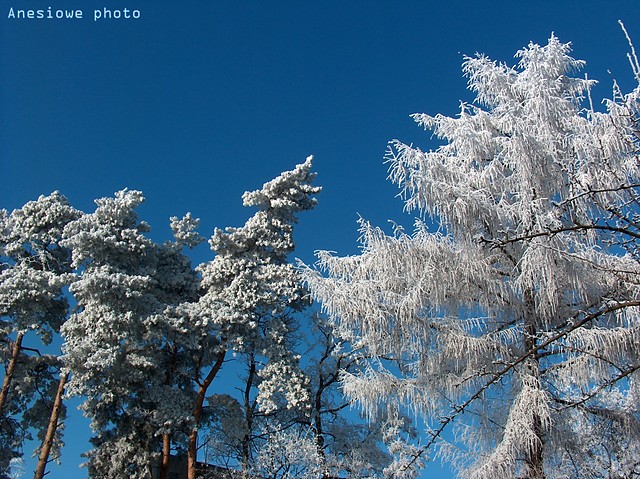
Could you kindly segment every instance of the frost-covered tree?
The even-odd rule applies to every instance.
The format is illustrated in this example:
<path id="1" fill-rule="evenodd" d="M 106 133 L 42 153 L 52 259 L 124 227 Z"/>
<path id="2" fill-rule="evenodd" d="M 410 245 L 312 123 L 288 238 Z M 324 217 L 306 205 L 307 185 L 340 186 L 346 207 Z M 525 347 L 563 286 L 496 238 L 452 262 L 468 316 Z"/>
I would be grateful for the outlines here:
<path id="1" fill-rule="evenodd" d="M 406 440 L 416 436 L 411 423 L 391 409 L 368 422 L 352 410 L 350 402 L 344 395 L 340 387 L 341 378 L 346 374 L 357 374 L 367 359 L 366 352 L 361 349 L 351 350 L 335 333 L 333 325 L 323 315 L 316 315 L 310 327 L 312 343 L 309 349 L 303 353 L 311 393 L 309 401 L 307 418 L 299 422 L 300 434 L 313 440 L 316 447 L 316 455 L 323 478 L 385 478 L 385 469 L 391 466 L 393 459 L 389 449 L 398 449 L 400 443 L 409 446 Z M 388 435 L 392 429 L 394 434 Z"/>
<path id="2" fill-rule="evenodd" d="M 88 453 L 88 465 L 90 477 L 143 477 L 150 460 L 150 448 L 147 443 L 152 440 L 154 431 L 147 427 L 148 409 L 134 404 L 138 399 L 143 401 L 147 385 L 154 380 L 146 375 L 154 367 L 146 356 L 144 336 L 146 332 L 145 321 L 154 312 L 155 302 L 149 293 L 152 267 L 149 254 L 154 244 L 143 235 L 149 228 L 138 220 L 135 209 L 144 199 L 137 191 L 121 191 L 113 198 L 98 199 L 95 212 L 84 215 L 67 227 L 65 244 L 72 249 L 74 266 L 82 270 L 80 278 L 70 287 L 79 306 L 62 329 L 65 339 L 65 364 L 74 373 L 68 388 L 70 394 L 86 397 L 83 412 L 92 419 L 92 427 L 96 434 L 92 439 L 94 449 Z"/>
<path id="3" fill-rule="evenodd" d="M 405 404 L 430 424 L 426 444 L 413 455 L 418 460 L 432 445 L 467 478 L 636 477 L 640 474 L 639 306 L 640 170 L 640 87 L 625 95 L 616 86 L 613 99 L 605 102 L 606 111 L 596 111 L 588 102 L 592 81 L 572 76 L 584 63 L 569 56 L 570 46 L 552 37 L 546 46 L 532 44 L 518 53 L 519 63 L 513 68 L 481 56 L 466 59 L 462 68 L 476 97 L 474 104 L 463 104 L 458 117 L 414 115 L 414 119 L 443 142 L 430 152 L 393 140 L 388 155 L 391 180 L 400 186 L 408 210 L 423 214 L 411 235 L 399 229 L 391 236 L 363 221 L 361 254 L 349 258 L 321 252 L 318 265 L 324 274 L 307 269 L 305 275 L 313 293 L 338 324 L 341 335 L 374 356 L 366 370 L 344 376 L 344 391 L 371 413 L 389 403 Z M 640 68 L 633 52 L 630 57 L 636 78 L 640 84 Z M 456 440 L 448 444 L 443 432 L 452 425 Z M 391 473 L 401 478 L 411 460 Z M 395 359 L 395 366 L 387 367 L 378 357 Z"/>
<path id="4" fill-rule="evenodd" d="M 84 215 L 66 227 L 64 244 L 73 251 L 73 265 L 81 270 L 79 278 L 70 288 L 77 302 L 77 310 L 63 326 L 65 366 L 74 373 L 68 387 L 69 393 L 86 398 L 82 408 L 92 421 L 94 449 L 87 454 L 89 472 L 92 477 L 148 478 L 149 468 L 163 450 L 162 474 L 166 474 L 171 434 L 179 441 L 180 428 L 186 429 L 190 419 L 189 405 L 193 399 L 188 383 L 180 373 L 191 350 L 191 332 L 187 314 L 182 313 L 182 303 L 196 301 L 198 296 L 198 279 L 188 260 L 181 252 L 183 246 L 194 246 L 199 240 L 194 230 L 198 222 L 188 215 L 182 220 L 172 219 L 175 241 L 160 245 L 147 238 L 148 226 L 139 220 L 135 210 L 144 198 L 139 191 L 122 190 L 113 197 L 98 200 L 95 212 Z"/>
<path id="5" fill-rule="evenodd" d="M 340 391 L 340 376 L 346 372 L 354 372 L 362 358 L 359 351 L 352 351 L 344 347 L 334 335 L 332 326 L 322 316 L 301 314 L 291 318 L 305 324 L 305 331 L 282 339 L 289 342 L 291 351 L 299 351 L 301 367 L 304 367 L 304 377 L 300 379 L 307 389 L 306 399 L 292 408 L 282 393 L 271 393 L 267 412 L 259 401 L 260 377 L 257 373 L 265 365 L 252 354 L 246 354 L 246 368 L 238 389 L 238 398 L 225 394 L 209 396 L 207 408 L 212 422 L 207 426 L 206 437 L 207 459 L 228 468 L 239 467 L 256 476 L 268 478 L 295 477 L 343 477 L 347 478 L 384 477 L 384 470 L 393 460 L 386 450 L 391 444 L 384 443 L 396 441 L 404 434 L 412 435 L 413 430 L 407 422 L 396 418 L 397 434 L 393 438 L 385 434 L 393 427 L 390 420 L 380 420 L 375 423 L 367 423 L 349 408 L 350 404 Z M 289 332 L 298 331 L 293 325 Z"/>
<path id="6" fill-rule="evenodd" d="M 113 197 L 97 200 L 98 209 L 75 220 L 65 228 L 63 245 L 72 250 L 73 266 L 79 270 L 79 278 L 70 288 L 77 302 L 77 310 L 64 325 L 65 365 L 73 373 L 68 392 L 86 398 L 82 408 L 92 420 L 94 449 L 88 453 L 91 477 L 147 477 L 155 464 L 160 464 L 160 478 L 166 477 L 171 450 L 187 451 L 189 478 L 195 478 L 199 430 L 208 420 L 203 406 L 209 386 L 225 362 L 229 351 L 265 358 L 265 366 L 256 372 L 265 386 L 259 395 L 265 403 L 281 391 L 293 406 L 305 395 L 304 385 L 296 379 L 297 363 L 282 339 L 288 330 L 288 314 L 305 303 L 299 278 L 285 256 L 294 249 L 291 235 L 297 212 L 313 208 L 319 188 L 312 186 L 311 159 L 265 185 L 262 190 L 244 194 L 245 205 L 258 207 L 258 212 L 242 227 L 216 231 L 210 243 L 217 257 L 195 271 L 181 249 L 194 246 L 201 240 L 195 230 L 198 222 L 188 215 L 181 220 L 172 219 L 175 241 L 157 245 L 147 236 L 148 226 L 139 220 L 135 210 L 143 200 L 141 192 L 122 190 Z M 287 375 L 288 381 L 283 386 L 280 375 Z"/>
<path id="7" fill-rule="evenodd" d="M 249 351 L 242 354 L 243 368 L 237 379 L 236 394 L 215 394 L 207 398 L 207 408 L 208 419 L 203 436 L 207 452 L 205 460 L 230 469 L 239 469 L 245 472 L 254 471 L 257 451 L 262 448 L 263 444 L 270 441 L 271 431 L 289 427 L 300 412 L 298 408 L 291 408 L 283 397 L 276 398 L 273 394 L 269 399 L 269 410 L 265 412 L 259 401 L 259 390 L 262 379 L 258 373 L 266 366 L 264 359 L 256 356 L 255 351 Z M 301 375 L 296 381 L 303 380 Z M 295 373 L 299 373 L 297 366 Z"/>
<path id="8" fill-rule="evenodd" d="M 262 189 L 243 194 L 243 204 L 259 209 L 241 228 L 216 229 L 210 241 L 211 249 L 217 254 L 213 260 L 199 267 L 205 292 L 198 304 L 201 337 L 211 342 L 208 346 L 199 348 L 200 355 L 194 369 L 194 381 L 197 386 L 197 398 L 193 411 L 194 425 L 189 437 L 188 454 L 188 478 L 194 479 L 198 444 L 198 431 L 208 390 L 230 351 L 249 358 L 249 374 L 252 382 L 259 377 L 259 391 L 256 398 L 265 413 L 277 408 L 274 398 L 282 396 L 291 408 L 306 400 L 307 392 L 297 359 L 286 342 L 291 328 L 290 314 L 306 305 L 305 293 L 296 270 L 286 257 L 295 249 L 292 235 L 298 212 L 312 209 L 316 203 L 314 196 L 321 188 L 311 185 L 316 175 L 311 171 L 313 158 L 309 157 L 306 162 L 264 184 Z M 243 460 L 246 469 L 248 437 L 244 437 Z M 251 420 L 252 412 L 245 409 L 245 420 Z M 250 435 L 252 428 L 250 423 L 245 432 Z M 252 407 L 249 400 L 245 407 Z"/>
<path id="9" fill-rule="evenodd" d="M 315 479 L 323 477 L 322 461 L 318 454 L 314 438 L 300 429 L 277 430 L 269 435 L 269 440 L 264 442 L 258 450 L 253 470 L 256 475 L 268 479 Z"/>
<path id="10" fill-rule="evenodd" d="M 340 377 L 345 371 L 354 372 L 362 358 L 359 351 L 351 351 L 343 347 L 334 335 L 332 326 L 322 316 L 302 314 L 294 318 L 304 325 L 290 348 L 299 352 L 305 377 L 304 383 L 308 392 L 306 399 L 293 408 L 282 394 L 271 394 L 268 413 L 258 401 L 261 378 L 256 374 L 264 365 L 252 355 L 247 354 L 247 368 L 238 389 L 238 399 L 227 394 L 210 396 L 208 408 L 213 421 L 207 428 L 207 458 L 217 464 L 232 468 L 241 465 L 243 470 L 255 476 L 274 479 L 287 477 L 346 478 L 384 477 L 384 470 L 393 461 L 386 448 L 400 436 L 414 432 L 409 423 L 397 418 L 368 423 L 349 407 L 349 402 L 340 391 Z M 392 428 L 391 421 L 397 426 L 398 436 L 391 437 L 385 434 Z"/>
<path id="11" fill-rule="evenodd" d="M 43 443 L 39 469 L 44 469 L 51 453 L 57 460 L 61 437 L 59 424 L 64 418 L 64 406 L 60 404 L 54 409 L 54 403 L 60 400 L 59 391 L 64 387 L 65 375 L 58 376 L 60 365 L 59 356 L 44 352 L 44 347 L 49 345 L 67 316 L 68 302 L 63 290 L 72 280 L 69 251 L 59 245 L 65 225 L 79 216 L 79 212 L 70 206 L 63 196 L 55 192 L 30 202 L 8 214 L 5 210 L 0 211 L 0 337 L 5 369 L 0 399 L 0 477 L 7 477 L 11 459 L 21 457 L 24 440 L 31 438 L 31 431 L 35 429 L 37 436 Z"/>

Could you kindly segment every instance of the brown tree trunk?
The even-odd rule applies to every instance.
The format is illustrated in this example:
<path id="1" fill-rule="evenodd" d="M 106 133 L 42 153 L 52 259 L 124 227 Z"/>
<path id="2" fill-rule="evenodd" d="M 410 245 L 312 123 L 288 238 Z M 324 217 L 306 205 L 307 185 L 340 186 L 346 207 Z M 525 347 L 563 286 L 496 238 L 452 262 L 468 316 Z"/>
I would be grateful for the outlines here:
<path id="1" fill-rule="evenodd" d="M 167 479 L 170 465 L 171 443 L 171 435 L 168 433 L 164 433 L 162 437 L 163 439 L 163 448 L 158 479 Z M 169 386 L 171 384 L 175 371 L 177 359 L 177 350 L 176 346 L 167 344 L 168 351 L 171 355 L 170 365 L 166 373 L 165 384 Z"/>
<path id="2" fill-rule="evenodd" d="M 193 428 L 190 432 L 189 437 L 187 453 L 187 479 L 196 479 L 197 451 L 198 428 L 206 393 L 208 388 L 222 366 L 226 355 L 226 349 L 219 353 L 215 363 L 206 378 L 200 385 L 197 395 L 193 414 L 194 422 Z"/>
<path id="3" fill-rule="evenodd" d="M 168 475 L 170 462 L 171 444 L 171 436 L 167 433 L 163 433 L 163 448 L 159 474 L 159 479 L 167 479 Z"/>
<path id="4" fill-rule="evenodd" d="M 12 348 L 10 361 L 7 369 L 5 375 L 2 388 L 0 392 L 0 417 L 3 417 L 9 390 L 15 371 L 22 345 L 22 341 L 25 333 L 19 332 L 17 336 Z"/>
<path id="5" fill-rule="evenodd" d="M 60 376 L 59 382 L 46 434 L 42 444 L 38 462 L 34 475 L 34 479 L 42 479 L 44 476 L 46 467 L 49 461 L 49 457 L 56 431 L 59 425 L 59 419 L 62 407 L 62 400 L 65 388 L 68 378 L 68 372 L 62 372 Z"/>

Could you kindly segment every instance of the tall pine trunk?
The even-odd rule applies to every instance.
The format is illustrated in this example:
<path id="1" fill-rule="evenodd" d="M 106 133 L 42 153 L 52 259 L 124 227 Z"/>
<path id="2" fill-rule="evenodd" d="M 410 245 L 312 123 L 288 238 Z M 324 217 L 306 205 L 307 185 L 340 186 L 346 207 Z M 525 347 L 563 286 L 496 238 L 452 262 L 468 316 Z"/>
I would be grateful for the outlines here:
<path id="1" fill-rule="evenodd" d="M 67 372 L 62 372 L 60 376 L 59 382 L 54 401 L 48 426 L 45 437 L 42 443 L 38 463 L 34 475 L 34 479 L 42 479 L 45 474 L 46 467 L 49 461 L 49 456 L 59 424 L 59 420 L 62 408 L 64 390 L 68 379 L 69 373 Z"/>
<path id="2" fill-rule="evenodd" d="M 194 423 L 189 435 L 187 454 L 187 479 L 197 479 L 197 451 L 198 429 L 203 407 L 205 396 L 208 388 L 223 365 L 226 354 L 226 349 L 219 353 L 215 363 L 204 381 L 201 384 L 200 382 L 193 414 L 193 419 Z"/>
<path id="3" fill-rule="evenodd" d="M 18 333 L 15 341 L 13 344 L 9 364 L 5 374 L 2 389 L 0 393 L 0 417 L 4 417 L 4 411 L 6 404 L 9 390 L 15 371 L 22 346 L 22 341 L 25 333 Z"/>
<path id="4" fill-rule="evenodd" d="M 163 439 L 163 446 L 162 455 L 159 474 L 159 479 L 167 479 L 170 463 L 171 442 L 171 438 L 168 433 L 164 433 L 162 437 Z"/>

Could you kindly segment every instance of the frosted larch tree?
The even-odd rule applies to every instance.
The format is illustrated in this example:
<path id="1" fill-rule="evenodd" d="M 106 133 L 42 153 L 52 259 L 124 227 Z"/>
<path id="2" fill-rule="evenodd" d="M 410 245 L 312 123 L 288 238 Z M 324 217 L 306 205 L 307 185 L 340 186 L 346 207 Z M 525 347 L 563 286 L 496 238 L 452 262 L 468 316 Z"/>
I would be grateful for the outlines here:
<path id="1" fill-rule="evenodd" d="M 640 474 L 639 373 L 640 363 L 639 266 L 640 87 L 625 95 L 617 87 L 601 112 L 589 104 L 592 81 L 574 75 L 584 64 L 570 56 L 570 47 L 552 36 L 546 46 L 532 44 L 517 53 L 516 67 L 496 63 L 481 55 L 465 59 L 463 71 L 476 98 L 473 104 L 464 103 L 458 116 L 415 114 L 414 119 L 443 142 L 435 150 L 425 151 L 398 141 L 391 142 L 388 157 L 391 180 L 399 185 L 408 210 L 421 213 L 412 235 L 399 230 L 390 235 L 362 221 L 362 253 L 348 258 L 321 252 L 318 270 L 304 270 L 312 292 L 337 324 L 343 337 L 368 350 L 374 358 L 365 371 L 344 377 L 344 391 L 371 413 L 390 402 L 407 406 L 430 425 L 426 441 L 414 457 L 425 456 L 432 447 L 464 476 L 478 479 L 636 477 Z M 636 80 L 640 82 L 640 69 L 634 53 L 630 55 Z M 386 367 L 374 357 L 395 358 L 396 367 Z M 393 471 L 391 477 L 404 477 L 408 464 Z M 442 434 L 453 426 L 454 435 Z"/>
<path id="2" fill-rule="evenodd" d="M 217 254 L 213 260 L 199 267 L 205 292 L 198 305 L 202 337 L 216 339 L 206 348 L 202 348 L 195 370 L 194 381 L 197 386 L 197 397 L 193 412 L 194 424 L 189 436 L 188 453 L 188 479 L 195 479 L 198 444 L 198 429 L 208 389 L 224 362 L 229 351 L 264 358 L 264 366 L 253 373 L 260 377 L 258 399 L 263 411 L 268 412 L 276 407 L 271 400 L 276 394 L 283 394 L 291 408 L 306 400 L 307 394 L 303 375 L 299 369 L 297 358 L 286 345 L 290 313 L 303 307 L 307 302 L 299 276 L 286 256 L 295 249 L 292 235 L 298 212 L 312 209 L 316 203 L 314 196 L 321 188 L 311 185 L 316 175 L 311 171 L 313 158 L 309 157 L 305 162 L 269 181 L 261 189 L 243 194 L 243 205 L 259 209 L 241 228 L 216 229 L 210 241 L 211 249 Z"/>
<path id="3" fill-rule="evenodd" d="M 61 397 L 67 374 L 60 374 L 60 362 L 58 356 L 45 351 L 67 316 L 68 302 L 62 289 L 72 281 L 69 251 L 59 245 L 65 225 L 78 217 L 80 213 L 69 205 L 65 197 L 55 192 L 29 202 L 10 214 L 0 210 L 0 328 L 3 356 L 7 360 L 0 397 L 0 476 L 7 477 L 11 458 L 22 456 L 23 440 L 30 438 L 30 432 L 35 429 L 42 444 L 39 451 L 40 457 L 36 476 L 41 478 L 51 453 L 57 460 L 61 443 L 60 424 L 65 415 Z"/>

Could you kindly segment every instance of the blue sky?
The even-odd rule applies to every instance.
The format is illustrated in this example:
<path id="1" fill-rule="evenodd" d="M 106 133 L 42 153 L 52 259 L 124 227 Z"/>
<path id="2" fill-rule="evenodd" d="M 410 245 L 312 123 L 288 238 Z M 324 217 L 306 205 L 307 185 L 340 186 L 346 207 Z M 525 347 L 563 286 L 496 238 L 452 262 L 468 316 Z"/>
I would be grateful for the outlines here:
<path id="1" fill-rule="evenodd" d="M 127 187 L 144 191 L 147 201 L 139 213 L 151 224 L 156 240 L 169 239 L 168 217 L 190 212 L 202 219 L 201 233 L 207 237 L 214 227 L 242 225 L 251 212 L 242 208 L 240 196 L 313 154 L 319 183 L 323 188 L 317 209 L 303 215 L 297 232 L 298 256 L 311 263 L 315 249 L 330 249 L 346 255 L 357 253 L 357 215 L 386 228 L 388 218 L 410 226 L 412 218 L 403 214 L 396 188 L 387 182 L 383 158 L 388 140 L 396 138 L 429 148 L 430 138 L 408 116 L 416 112 L 456 114 L 460 100 L 471 100 L 459 69 L 464 56 L 482 52 L 494 59 L 513 64 L 513 54 L 531 41 L 544 44 L 552 33 L 573 44 L 575 57 L 586 60 L 589 77 L 601 80 L 593 95 L 597 99 L 610 95 L 612 78 L 630 88 L 631 74 L 626 58 L 627 44 L 616 20 L 622 19 L 640 46 L 640 4 L 638 0 L 472 1 L 239 1 L 183 0 L 0 0 L 0 208 L 11 209 L 58 189 L 78 208 L 91 212 L 94 199 Z M 8 19 L 9 9 L 46 9 L 82 9 L 82 20 Z M 64 467 L 50 466 L 49 479 L 79 477 L 76 446 L 63 455 Z M 141 18 L 93 21 L 94 9 L 139 10 Z M 73 447 L 74 436 L 85 434 L 83 422 L 69 423 L 66 441 Z M 449 477 L 438 467 L 428 477 Z M 197 253 L 196 262 L 208 259 L 205 248 Z"/>

